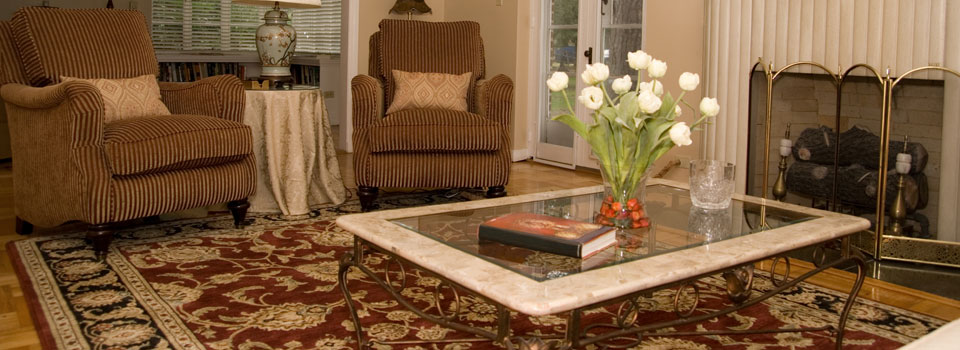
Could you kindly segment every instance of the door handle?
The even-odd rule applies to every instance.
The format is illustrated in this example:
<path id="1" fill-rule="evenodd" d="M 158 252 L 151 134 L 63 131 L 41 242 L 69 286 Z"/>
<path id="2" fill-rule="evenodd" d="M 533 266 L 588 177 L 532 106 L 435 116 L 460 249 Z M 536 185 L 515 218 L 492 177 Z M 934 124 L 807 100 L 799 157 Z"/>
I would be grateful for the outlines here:
<path id="1" fill-rule="evenodd" d="M 593 62 L 593 49 L 594 48 L 590 47 L 585 51 L 584 50 L 584 55 L 588 60 L 588 64 L 592 64 Z"/>

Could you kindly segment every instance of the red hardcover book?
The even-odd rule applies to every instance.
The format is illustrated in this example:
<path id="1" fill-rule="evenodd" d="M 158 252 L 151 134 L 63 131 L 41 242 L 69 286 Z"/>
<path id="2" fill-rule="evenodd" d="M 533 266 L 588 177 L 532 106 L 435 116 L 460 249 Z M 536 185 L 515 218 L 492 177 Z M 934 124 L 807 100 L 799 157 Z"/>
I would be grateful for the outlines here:
<path id="1" fill-rule="evenodd" d="M 579 258 L 588 257 L 616 243 L 616 232 L 613 228 L 596 224 L 531 213 L 511 213 L 486 221 L 478 227 L 478 237 L 482 239 L 500 242 L 505 244 Z"/>

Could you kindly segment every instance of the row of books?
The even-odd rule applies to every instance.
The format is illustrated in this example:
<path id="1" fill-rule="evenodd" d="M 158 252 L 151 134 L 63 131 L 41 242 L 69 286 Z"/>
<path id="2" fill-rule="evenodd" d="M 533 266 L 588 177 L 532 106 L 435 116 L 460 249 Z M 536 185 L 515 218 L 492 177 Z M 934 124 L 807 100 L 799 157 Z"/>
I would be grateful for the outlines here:
<path id="1" fill-rule="evenodd" d="M 190 82 L 217 75 L 228 74 L 236 75 L 242 80 L 246 79 L 245 65 L 239 63 L 221 62 L 161 62 L 159 69 L 160 73 L 159 80 L 169 82 Z M 294 84 L 319 86 L 320 67 L 316 66 L 298 65 L 291 65 L 291 73 L 294 80 Z"/>
<path id="2" fill-rule="evenodd" d="M 209 77 L 225 74 L 230 74 L 238 76 L 242 81 L 245 77 L 245 67 L 241 64 L 237 63 L 219 62 L 161 62 L 159 69 L 160 73 L 159 80 L 169 82 L 190 82 Z"/>
<path id="3" fill-rule="evenodd" d="M 298 65 L 291 65 L 291 74 L 294 80 L 294 84 L 319 86 L 320 68 L 319 66 Z"/>

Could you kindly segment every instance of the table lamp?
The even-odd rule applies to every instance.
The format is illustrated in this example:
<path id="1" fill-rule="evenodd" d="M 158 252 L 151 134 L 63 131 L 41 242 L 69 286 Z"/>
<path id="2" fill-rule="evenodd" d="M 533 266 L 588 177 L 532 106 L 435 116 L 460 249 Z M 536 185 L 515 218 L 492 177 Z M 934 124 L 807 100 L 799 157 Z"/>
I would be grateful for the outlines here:
<path id="1" fill-rule="evenodd" d="M 261 65 L 260 79 L 270 80 L 272 86 L 274 82 L 287 82 L 292 81 L 290 69 L 290 61 L 294 53 L 296 44 L 296 32 L 293 26 L 288 24 L 290 17 L 280 8 L 317 8 L 321 6 L 321 0 L 283 0 L 279 1 L 259 0 L 232 0 L 236 3 L 273 6 L 273 9 L 266 11 L 263 18 L 265 23 L 258 27 L 255 37 L 257 50 Z"/>

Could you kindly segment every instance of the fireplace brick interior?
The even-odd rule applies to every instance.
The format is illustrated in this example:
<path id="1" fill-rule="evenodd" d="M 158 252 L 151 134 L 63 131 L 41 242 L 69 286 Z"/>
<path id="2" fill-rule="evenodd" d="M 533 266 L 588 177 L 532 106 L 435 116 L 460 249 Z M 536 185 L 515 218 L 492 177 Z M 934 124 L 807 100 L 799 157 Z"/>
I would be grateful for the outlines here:
<path id="1" fill-rule="evenodd" d="M 930 235 L 936 238 L 939 194 L 944 85 L 942 80 L 913 79 L 901 81 L 893 92 L 891 141 L 903 139 L 904 135 L 909 136 L 909 141 L 922 144 L 930 156 L 923 172 L 929 181 L 929 200 L 927 206 L 917 211 L 930 221 Z M 779 155 L 776 148 L 786 129 L 787 123 L 791 124 L 791 138 L 794 142 L 804 129 L 825 126 L 833 128 L 836 113 L 837 89 L 829 76 L 821 74 L 785 73 L 774 82 L 772 101 L 771 154 L 768 169 L 768 192 L 776 180 Z M 858 125 L 878 135 L 881 129 L 882 103 L 882 88 L 875 78 L 871 79 L 856 77 L 845 81 L 842 87 L 840 119 L 840 132 Z M 750 157 L 752 177 L 750 193 L 760 194 L 763 154 L 765 81 L 761 74 L 755 74 L 752 85 L 751 114 L 751 148 Z M 810 205 L 812 200 L 789 192 L 785 201 L 802 205 Z"/>

